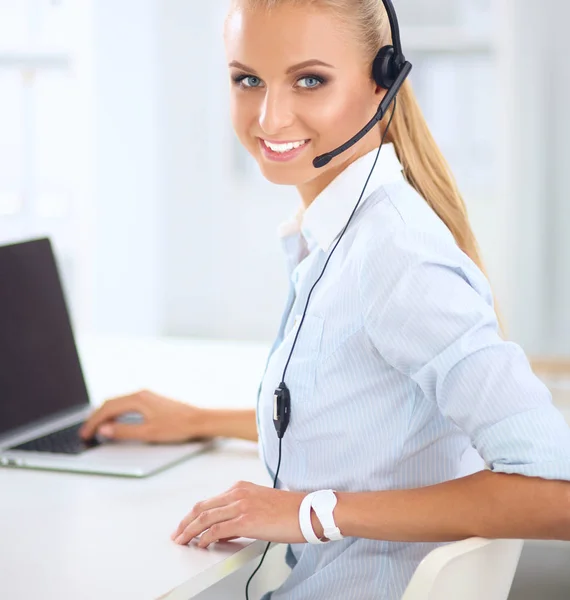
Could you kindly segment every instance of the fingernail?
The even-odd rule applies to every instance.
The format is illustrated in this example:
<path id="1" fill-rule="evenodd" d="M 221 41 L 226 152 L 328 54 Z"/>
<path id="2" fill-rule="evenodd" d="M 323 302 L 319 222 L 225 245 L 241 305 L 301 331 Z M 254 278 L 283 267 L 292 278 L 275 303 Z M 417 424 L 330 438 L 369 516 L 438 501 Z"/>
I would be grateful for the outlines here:
<path id="1" fill-rule="evenodd" d="M 113 428 L 112 426 L 107 424 L 102 426 L 98 429 L 99 434 L 105 437 L 112 437 L 113 433 Z"/>
<path id="2" fill-rule="evenodd" d="M 183 535 L 181 535 L 179 536 L 175 539 L 175 541 L 178 545 L 179 544 L 181 543 L 183 539 Z"/>

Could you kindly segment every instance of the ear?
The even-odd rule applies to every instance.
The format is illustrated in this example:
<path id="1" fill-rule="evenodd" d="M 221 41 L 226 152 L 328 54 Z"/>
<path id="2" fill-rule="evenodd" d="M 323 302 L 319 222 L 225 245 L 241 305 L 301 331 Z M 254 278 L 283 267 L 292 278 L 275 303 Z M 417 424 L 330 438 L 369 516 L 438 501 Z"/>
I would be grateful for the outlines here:
<path id="1" fill-rule="evenodd" d="M 373 82 L 373 101 L 375 104 L 377 108 L 385 96 L 387 92 L 388 91 L 384 88 L 380 86 L 374 81 Z"/>

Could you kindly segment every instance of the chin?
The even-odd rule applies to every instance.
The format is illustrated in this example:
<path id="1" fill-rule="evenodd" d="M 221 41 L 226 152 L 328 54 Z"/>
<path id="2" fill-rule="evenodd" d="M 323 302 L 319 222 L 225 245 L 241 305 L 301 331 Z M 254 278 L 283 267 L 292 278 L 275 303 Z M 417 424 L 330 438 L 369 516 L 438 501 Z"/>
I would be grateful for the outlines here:
<path id="1" fill-rule="evenodd" d="M 260 167 L 262 175 L 270 182 L 277 185 L 285 185 L 296 186 L 300 184 L 304 179 L 297 170 L 289 169 L 281 167 L 282 168 L 268 168 Z"/>
<path id="2" fill-rule="evenodd" d="M 296 186 L 303 182 L 306 178 L 306 168 L 284 164 L 269 164 L 264 160 L 258 160 L 258 166 L 265 179 L 274 184 L 281 185 L 287 185 Z"/>

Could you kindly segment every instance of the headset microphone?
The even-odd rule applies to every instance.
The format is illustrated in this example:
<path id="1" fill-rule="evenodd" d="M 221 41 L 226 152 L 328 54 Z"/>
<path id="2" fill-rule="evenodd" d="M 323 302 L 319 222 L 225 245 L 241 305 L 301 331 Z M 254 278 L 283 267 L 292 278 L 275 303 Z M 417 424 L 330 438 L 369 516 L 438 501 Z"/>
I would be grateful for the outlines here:
<path id="1" fill-rule="evenodd" d="M 367 124 L 367 125 L 348 141 L 336 149 L 319 156 L 312 161 L 315 168 L 321 168 L 328 164 L 332 159 L 348 149 L 355 144 L 371 130 L 376 124 L 382 120 L 386 112 L 411 70 L 412 66 L 409 62 L 406 62 L 393 84 L 389 89 L 381 102 L 377 111 L 373 118 Z"/>

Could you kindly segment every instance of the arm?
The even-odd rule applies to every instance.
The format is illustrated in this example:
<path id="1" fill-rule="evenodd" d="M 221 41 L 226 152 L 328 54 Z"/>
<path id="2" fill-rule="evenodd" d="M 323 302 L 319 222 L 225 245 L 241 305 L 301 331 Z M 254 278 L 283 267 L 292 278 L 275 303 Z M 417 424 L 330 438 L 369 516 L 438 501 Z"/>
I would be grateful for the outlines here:
<path id="1" fill-rule="evenodd" d="M 336 523 L 344 536 L 403 542 L 452 541 L 475 536 L 489 538 L 551 539 L 570 541 L 570 483 L 483 471 L 470 476 L 418 489 L 355 493 L 337 492 L 338 502 L 334 511 Z M 171 538 L 180 544 L 186 544 L 196 536 L 201 535 L 199 546 L 206 547 L 214 541 L 242 536 L 281 543 L 305 543 L 298 522 L 298 512 L 305 493 L 278 490 L 245 482 L 240 482 L 219 496 L 198 503 L 176 528 Z M 313 511 L 312 523 L 316 536 L 323 538 L 323 529 Z"/>
<path id="2" fill-rule="evenodd" d="M 444 416 L 465 432 L 490 469 L 471 476 L 412 490 L 398 490 L 364 494 L 341 494 L 337 509 L 349 535 L 396 540 L 450 540 L 472 536 L 570 539 L 570 430 L 559 411 L 552 404 L 549 391 L 533 373 L 521 348 L 500 338 L 488 283 L 481 273 L 453 243 L 405 229 L 370 258 L 361 275 L 361 289 L 366 331 L 382 358 L 408 377 L 421 391 L 419 403 L 435 404 Z M 390 283 L 379 286 L 380 275 Z"/>
<path id="3" fill-rule="evenodd" d="M 258 441 L 258 436 L 256 418 L 256 412 L 254 409 L 232 410 L 226 410 L 206 409 L 203 414 L 203 421 L 201 429 L 201 435 L 208 437 L 220 437 L 235 438 L 253 441 Z"/>
<path id="4" fill-rule="evenodd" d="M 97 433 L 112 439 L 135 439 L 148 442 L 182 442 L 203 437 L 234 437 L 257 442 L 256 410 L 220 410 L 200 408 L 168 398 L 147 390 L 143 390 L 130 395 L 114 398 L 107 401 L 91 415 L 81 430 L 81 436 L 88 440 Z M 133 424 L 123 423 L 117 420 L 123 415 L 130 412 L 140 413 L 143 422 Z"/>
<path id="5" fill-rule="evenodd" d="M 335 520 L 344 536 L 393 541 L 433 542 L 459 540 L 474 536 L 490 538 L 554 539 L 570 541 L 570 482 L 556 481 L 483 471 L 470 476 L 418 489 L 359 493 L 338 493 L 338 503 L 335 509 Z M 313 519 L 313 525 L 319 527 L 318 520 Z M 314 532 L 322 536 L 322 529 Z"/>

